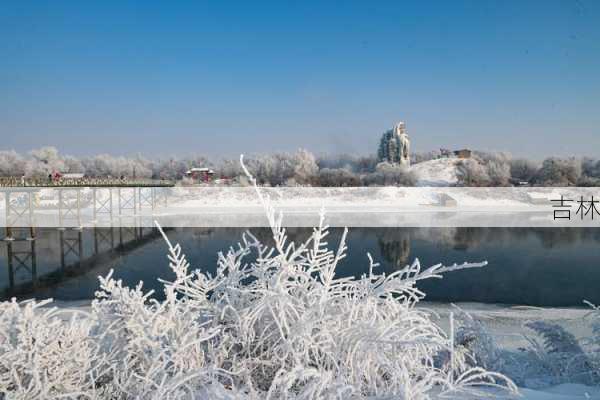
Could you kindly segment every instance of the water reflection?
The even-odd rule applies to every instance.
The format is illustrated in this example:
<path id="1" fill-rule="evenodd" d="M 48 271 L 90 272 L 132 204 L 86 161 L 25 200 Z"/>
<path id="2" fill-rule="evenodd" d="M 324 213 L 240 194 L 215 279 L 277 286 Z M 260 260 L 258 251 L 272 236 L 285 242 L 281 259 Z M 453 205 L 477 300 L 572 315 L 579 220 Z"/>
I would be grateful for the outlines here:
<path id="1" fill-rule="evenodd" d="M 376 232 L 380 252 L 384 260 L 395 267 L 401 268 L 409 263 L 410 249 L 410 231 L 406 229 L 383 229 Z"/>
<path id="2" fill-rule="evenodd" d="M 15 296 L 20 297 L 35 294 L 38 289 L 58 285 L 65 281 L 87 273 L 119 257 L 145 245 L 161 236 L 156 229 L 137 226 L 129 227 L 81 229 L 71 228 L 42 229 L 37 230 L 30 228 L 15 228 L 7 229 L 4 239 L 4 259 L 6 266 L 7 280 L 0 279 L 0 288 L 3 299 Z"/>
<path id="3" fill-rule="evenodd" d="M 600 250 L 600 230 L 593 228 L 355 228 L 348 235 L 348 257 L 339 265 L 339 275 L 350 276 L 365 273 L 368 265 L 366 252 L 370 252 L 386 272 L 397 270 L 418 257 L 424 265 L 488 260 L 490 264 L 487 268 L 449 274 L 442 280 L 429 281 L 421 284 L 431 301 L 471 301 L 562 306 L 581 305 L 583 298 L 600 304 Z M 111 268 L 126 285 L 134 285 L 141 280 L 160 297 L 162 290 L 157 278 L 172 279 L 166 256 L 166 247 L 156 229 L 139 227 L 127 228 L 55 229 L 11 231 L 12 240 L 4 240 L 1 246 L 0 269 L 0 295 L 4 298 L 51 297 L 64 300 L 92 299 L 97 286 L 97 276 L 106 274 Z M 181 244 L 193 266 L 214 272 L 218 253 L 239 241 L 244 229 L 228 228 L 179 228 L 168 231 L 170 237 Z M 303 241 L 310 235 L 311 229 L 296 228 L 287 230 L 290 240 Z M 250 231 L 265 244 L 272 244 L 270 228 L 257 228 Z M 332 229 L 328 242 L 333 246 L 341 237 L 342 229 Z"/>

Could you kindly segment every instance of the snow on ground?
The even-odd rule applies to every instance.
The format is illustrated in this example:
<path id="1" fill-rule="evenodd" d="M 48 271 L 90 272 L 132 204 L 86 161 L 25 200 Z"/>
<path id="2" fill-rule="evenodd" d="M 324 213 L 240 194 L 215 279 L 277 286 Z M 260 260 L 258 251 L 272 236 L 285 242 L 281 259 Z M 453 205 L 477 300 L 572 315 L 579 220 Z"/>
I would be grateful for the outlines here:
<path id="1" fill-rule="evenodd" d="M 579 384 L 563 384 L 543 390 L 521 389 L 522 399 L 525 400 L 559 400 L 596 399 L 594 400 L 600 399 L 600 388 L 587 386 Z"/>
<path id="2" fill-rule="evenodd" d="M 596 387 L 592 387 L 580 384 L 562 384 L 551 387 L 545 388 L 541 390 L 536 390 L 525 388 L 519 388 L 520 397 L 507 397 L 493 390 L 484 390 L 483 392 L 488 393 L 490 397 L 499 399 L 526 400 L 596 400 L 600 399 L 600 388 Z M 463 400 L 482 400 L 484 397 L 470 396 L 459 396 L 456 398 Z"/>
<path id="3" fill-rule="evenodd" d="M 559 325 L 579 339 L 592 336 L 592 328 L 588 317 L 591 311 L 586 308 L 548 308 L 494 304 L 472 303 L 463 303 L 455 305 L 465 311 L 477 320 L 482 321 L 487 331 L 494 340 L 500 349 L 515 352 L 530 345 L 526 337 L 536 336 L 525 324 L 532 321 L 542 321 Z M 528 386 L 519 388 L 524 400 L 555 400 L 600 399 L 600 387 L 594 387 L 576 383 L 565 383 L 557 385 L 544 384 L 544 380 L 534 379 Z M 435 322 L 448 333 L 449 329 L 450 312 L 458 312 L 453 305 L 447 303 L 421 302 L 418 306 L 433 312 L 439 317 Z"/>
<path id="4" fill-rule="evenodd" d="M 548 200 L 545 204 L 537 204 L 531 201 L 530 193 L 537 193 L 547 199 L 551 196 L 557 196 L 561 193 L 567 195 L 564 190 L 540 188 L 478 188 L 454 187 L 389 187 L 355 187 L 333 188 L 311 187 L 290 187 L 262 188 L 262 192 L 269 195 L 274 205 L 278 207 L 330 207 L 334 209 L 340 207 L 364 211 L 370 208 L 383 207 L 407 210 L 431 210 L 432 207 L 456 210 L 465 209 L 472 211 L 476 208 L 481 209 L 498 209 L 498 207 L 507 207 L 531 210 L 536 209 L 547 210 L 550 204 Z M 172 191 L 170 207 L 178 208 L 211 207 L 261 207 L 252 188 L 234 187 L 203 187 L 191 188 L 179 187 Z M 447 195 L 457 203 L 451 205 L 442 203 L 443 197 Z"/>
<path id="5" fill-rule="evenodd" d="M 562 384 L 551 387 L 545 388 L 541 390 L 536 390 L 525 388 L 519 388 L 520 397 L 507 397 L 498 392 L 491 389 L 482 390 L 482 392 L 487 393 L 488 397 L 460 395 L 454 399 L 467 400 L 482 400 L 486 398 L 493 398 L 505 400 L 511 399 L 512 400 L 596 400 L 600 399 L 600 388 L 577 384 Z M 440 399 L 448 399 L 448 397 L 438 397 Z"/>
<path id="6" fill-rule="evenodd" d="M 589 321 L 586 317 L 590 314 L 590 309 L 584 307 L 580 308 L 568 307 L 562 308 L 548 307 L 514 306 L 498 304 L 470 303 L 460 303 L 455 305 L 473 317 L 483 322 L 486 328 L 501 348 L 509 350 L 515 350 L 526 346 L 530 343 L 524 338 L 526 334 L 532 335 L 532 331 L 523 326 L 527 322 L 541 320 L 563 326 L 578 338 L 589 337 L 593 334 Z M 455 307 L 447 303 L 427 302 L 420 302 L 418 306 L 434 312 L 439 316 L 438 325 L 447 331 L 450 313 L 457 311 Z"/>
<path id="7" fill-rule="evenodd" d="M 458 181 L 457 170 L 457 166 L 460 161 L 458 158 L 441 158 L 422 162 L 415 164 L 410 167 L 410 171 L 414 172 L 417 178 L 417 186 L 452 186 L 456 185 Z"/>

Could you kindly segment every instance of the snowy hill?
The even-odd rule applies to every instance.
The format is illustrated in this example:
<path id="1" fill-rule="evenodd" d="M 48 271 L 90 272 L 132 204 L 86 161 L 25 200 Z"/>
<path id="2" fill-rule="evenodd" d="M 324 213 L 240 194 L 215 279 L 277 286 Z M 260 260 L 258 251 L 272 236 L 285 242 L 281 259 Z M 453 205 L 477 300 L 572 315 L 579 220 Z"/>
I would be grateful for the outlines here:
<path id="1" fill-rule="evenodd" d="M 457 158 L 439 158 L 441 159 L 430 160 L 415 164 L 410 167 L 410 170 L 414 172 L 417 178 L 417 186 L 454 186 L 458 182 L 457 171 L 457 166 L 461 160 Z"/>

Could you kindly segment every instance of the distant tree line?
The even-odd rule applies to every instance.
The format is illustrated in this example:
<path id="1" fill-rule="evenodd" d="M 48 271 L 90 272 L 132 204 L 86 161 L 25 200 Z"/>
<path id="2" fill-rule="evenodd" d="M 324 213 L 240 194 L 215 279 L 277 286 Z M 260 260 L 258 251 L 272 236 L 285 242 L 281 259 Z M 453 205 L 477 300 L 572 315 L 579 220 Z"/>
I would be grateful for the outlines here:
<path id="1" fill-rule="evenodd" d="M 244 178 L 237 159 L 212 159 L 202 156 L 164 158 L 151 160 L 139 155 L 131 157 L 114 156 L 103 154 L 79 158 L 61 155 L 55 147 L 45 147 L 22 154 L 12 151 L 0 151 L 0 176 L 23 176 L 42 179 L 53 172 L 70 173 L 82 173 L 90 177 L 116 177 L 165 179 L 176 180 L 184 179 L 186 171 L 193 167 L 207 167 L 213 169 L 217 178 L 229 178 L 244 185 Z M 333 187 L 348 186 L 414 186 L 417 178 L 410 169 L 385 162 L 379 162 L 376 155 L 359 156 L 346 154 L 317 156 L 306 150 L 301 149 L 293 153 L 275 153 L 246 157 L 246 163 L 261 185 L 279 186 L 286 185 L 290 186 L 303 185 Z M 512 158 L 509 154 L 474 151 L 471 158 L 460 160 L 457 167 L 460 186 L 506 186 L 524 184 L 543 186 L 600 186 L 600 160 L 588 158 L 547 158 L 541 162 L 520 158 Z M 410 154 L 413 164 L 431 160 L 441 157 L 440 151 Z"/>
<path id="2" fill-rule="evenodd" d="M 522 158 L 513 158 L 505 153 L 474 152 L 473 158 L 462 160 L 458 167 L 459 179 L 459 184 L 466 186 L 504 186 L 524 184 L 536 186 L 600 186 L 600 160 L 584 157 L 585 158 L 570 157 L 566 158 L 552 157 L 547 158 L 540 162 Z"/>

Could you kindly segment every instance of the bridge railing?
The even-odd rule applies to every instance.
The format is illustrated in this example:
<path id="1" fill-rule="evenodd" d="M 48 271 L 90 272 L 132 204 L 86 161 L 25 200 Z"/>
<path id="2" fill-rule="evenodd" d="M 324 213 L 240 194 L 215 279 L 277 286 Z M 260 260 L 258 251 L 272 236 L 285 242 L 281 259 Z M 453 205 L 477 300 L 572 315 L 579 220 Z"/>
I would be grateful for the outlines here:
<path id="1" fill-rule="evenodd" d="M 174 181 L 166 180 L 138 179 L 98 178 L 75 178 L 43 179 L 12 177 L 0 177 L 0 187 L 171 187 L 175 185 Z"/>

